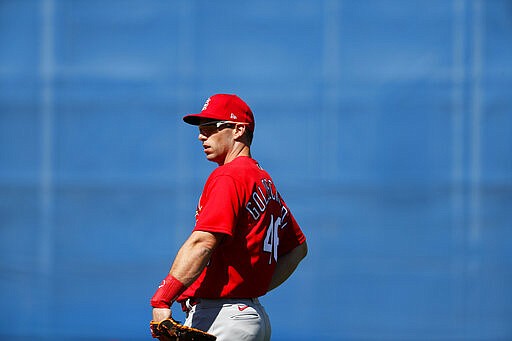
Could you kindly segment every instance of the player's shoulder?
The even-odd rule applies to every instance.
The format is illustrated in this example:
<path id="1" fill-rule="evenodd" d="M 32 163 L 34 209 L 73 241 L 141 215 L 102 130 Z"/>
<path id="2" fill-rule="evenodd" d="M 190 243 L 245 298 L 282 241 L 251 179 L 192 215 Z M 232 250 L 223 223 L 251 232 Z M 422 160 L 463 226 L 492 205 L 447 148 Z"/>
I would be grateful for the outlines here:
<path id="1" fill-rule="evenodd" d="M 230 177 L 234 179 L 246 179 L 247 177 L 252 175 L 256 172 L 261 171 L 258 162 L 250 157 L 239 157 L 234 160 L 228 163 L 218 167 L 211 173 L 210 178 L 213 179 L 219 177 L 226 176 Z"/>
<path id="2" fill-rule="evenodd" d="M 257 161 L 247 156 L 241 156 L 236 158 L 232 161 L 228 163 L 217 168 L 218 173 L 238 173 L 242 171 L 250 171 L 250 170 L 258 167 Z"/>

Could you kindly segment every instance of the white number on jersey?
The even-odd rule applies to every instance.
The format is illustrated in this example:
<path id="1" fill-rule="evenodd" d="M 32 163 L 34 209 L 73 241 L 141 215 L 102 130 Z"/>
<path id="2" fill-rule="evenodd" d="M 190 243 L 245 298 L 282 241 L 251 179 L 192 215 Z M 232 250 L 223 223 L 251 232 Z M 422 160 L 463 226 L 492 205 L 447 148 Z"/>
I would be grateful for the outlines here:
<path id="1" fill-rule="evenodd" d="M 274 217 L 275 216 L 271 215 L 271 219 L 269 227 L 267 229 L 266 235 L 264 241 L 263 250 L 270 253 L 269 264 L 272 262 L 272 256 L 277 263 L 278 251 L 279 240 L 278 231 L 281 224 L 281 217 L 278 217 L 274 222 Z"/>

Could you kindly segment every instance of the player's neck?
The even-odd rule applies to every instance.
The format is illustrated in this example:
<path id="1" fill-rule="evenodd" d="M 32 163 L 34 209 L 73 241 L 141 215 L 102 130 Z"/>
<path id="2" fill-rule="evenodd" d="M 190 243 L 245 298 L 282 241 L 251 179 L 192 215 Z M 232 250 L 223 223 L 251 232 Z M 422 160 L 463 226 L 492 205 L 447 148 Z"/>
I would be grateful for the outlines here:
<path id="1" fill-rule="evenodd" d="M 219 166 L 225 164 L 226 164 L 241 156 L 246 156 L 251 157 L 250 147 L 242 143 L 240 145 L 235 147 L 226 157 L 224 161 L 224 163 L 219 163 Z"/>

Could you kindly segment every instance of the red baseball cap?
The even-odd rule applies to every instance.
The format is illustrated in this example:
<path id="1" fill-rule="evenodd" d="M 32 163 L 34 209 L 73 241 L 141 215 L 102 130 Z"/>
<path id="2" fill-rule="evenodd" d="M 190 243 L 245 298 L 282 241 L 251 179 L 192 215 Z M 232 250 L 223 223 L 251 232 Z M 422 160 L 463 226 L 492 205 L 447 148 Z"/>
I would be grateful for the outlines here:
<path id="1" fill-rule="evenodd" d="M 187 123 L 193 125 L 199 125 L 200 119 L 210 119 L 214 120 L 235 122 L 248 124 L 248 128 L 252 131 L 254 131 L 255 123 L 253 114 L 249 106 L 239 97 L 233 94 L 215 94 L 207 99 L 200 113 L 196 114 L 190 114 L 183 117 L 183 120 Z"/>

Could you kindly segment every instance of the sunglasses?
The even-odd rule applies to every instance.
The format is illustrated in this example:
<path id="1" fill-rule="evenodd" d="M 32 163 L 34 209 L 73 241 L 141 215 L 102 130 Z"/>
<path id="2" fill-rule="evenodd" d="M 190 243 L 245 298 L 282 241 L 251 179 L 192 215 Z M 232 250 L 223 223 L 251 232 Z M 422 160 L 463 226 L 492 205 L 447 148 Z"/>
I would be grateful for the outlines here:
<path id="1" fill-rule="evenodd" d="M 235 122 L 227 121 L 212 121 L 214 122 L 209 122 L 201 124 L 198 126 L 200 134 L 204 135 L 205 136 L 209 136 L 227 127 L 233 127 L 237 124 Z"/>

